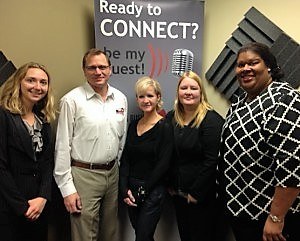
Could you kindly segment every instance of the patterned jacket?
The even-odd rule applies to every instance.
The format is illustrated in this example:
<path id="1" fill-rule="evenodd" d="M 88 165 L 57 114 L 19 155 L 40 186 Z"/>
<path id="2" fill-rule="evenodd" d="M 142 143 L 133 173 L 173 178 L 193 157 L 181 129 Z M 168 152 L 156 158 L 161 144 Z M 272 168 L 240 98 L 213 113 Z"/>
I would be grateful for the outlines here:
<path id="1" fill-rule="evenodd" d="M 261 216 L 269 213 L 271 203 L 274 192 L 276 186 L 287 187 L 300 187 L 300 94 L 294 89 L 284 82 L 273 82 L 271 85 L 251 102 L 247 103 L 245 94 L 238 99 L 237 103 L 233 103 L 227 115 L 222 134 L 221 157 L 222 157 L 221 172 L 223 176 L 221 180 L 226 183 L 219 183 L 224 187 L 226 195 L 227 208 L 233 216 L 240 216 L 249 217 L 252 219 L 259 219 Z M 300 196 L 298 196 L 290 210 L 292 212 L 300 212 Z"/>

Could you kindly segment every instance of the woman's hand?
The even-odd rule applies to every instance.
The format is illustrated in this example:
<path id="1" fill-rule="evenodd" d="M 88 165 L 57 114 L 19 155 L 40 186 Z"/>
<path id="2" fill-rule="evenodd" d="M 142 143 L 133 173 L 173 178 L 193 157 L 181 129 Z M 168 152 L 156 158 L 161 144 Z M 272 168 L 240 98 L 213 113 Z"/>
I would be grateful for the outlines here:
<path id="1" fill-rule="evenodd" d="M 37 220 L 42 212 L 45 206 L 47 200 L 45 198 L 39 197 L 37 198 L 35 198 L 28 201 L 29 207 L 26 213 L 25 212 L 25 217 L 32 221 Z"/>
<path id="2" fill-rule="evenodd" d="M 135 199 L 130 189 L 128 189 L 127 194 L 128 196 L 122 200 L 129 206 L 135 207 L 138 205 L 135 203 Z"/>
<path id="3" fill-rule="evenodd" d="M 197 204 L 198 201 L 192 196 L 189 194 L 187 196 L 187 201 L 188 203 Z"/>
<path id="4" fill-rule="evenodd" d="M 281 222 L 275 223 L 272 221 L 271 221 L 269 217 L 268 217 L 265 224 L 263 232 L 263 241 L 286 241 L 286 238 L 282 235 L 282 231 L 284 226 L 284 220 Z"/>
<path id="5" fill-rule="evenodd" d="M 172 196 L 174 196 L 176 193 L 176 191 L 172 188 L 168 188 L 168 193 Z"/>

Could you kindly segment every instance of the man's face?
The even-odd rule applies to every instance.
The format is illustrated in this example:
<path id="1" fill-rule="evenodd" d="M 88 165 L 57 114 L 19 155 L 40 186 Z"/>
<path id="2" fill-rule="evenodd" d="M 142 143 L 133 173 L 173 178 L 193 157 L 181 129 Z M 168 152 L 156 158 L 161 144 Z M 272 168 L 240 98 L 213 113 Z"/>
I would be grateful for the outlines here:
<path id="1" fill-rule="evenodd" d="M 111 67 L 107 61 L 105 55 L 101 54 L 97 55 L 89 56 L 86 59 L 86 65 L 83 70 L 86 78 L 89 83 L 95 91 L 102 89 L 107 86 L 107 83 L 109 78 L 111 74 Z"/>

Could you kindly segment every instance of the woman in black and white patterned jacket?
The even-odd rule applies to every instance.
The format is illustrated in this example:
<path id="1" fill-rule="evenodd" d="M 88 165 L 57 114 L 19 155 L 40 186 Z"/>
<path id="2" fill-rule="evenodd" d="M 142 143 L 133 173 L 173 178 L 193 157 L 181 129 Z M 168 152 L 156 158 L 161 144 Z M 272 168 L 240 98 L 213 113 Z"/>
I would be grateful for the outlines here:
<path id="1" fill-rule="evenodd" d="M 237 241 L 271 241 L 300 240 L 299 224 L 300 218 L 300 96 L 297 90 L 293 89 L 288 83 L 278 81 L 284 76 L 269 48 L 263 44 L 254 42 L 243 46 L 239 51 L 237 57 L 236 75 L 241 88 L 245 91 L 231 107 L 228 113 L 222 133 L 221 160 L 219 168 L 221 174 L 220 181 L 225 198 L 226 204 L 234 234 Z"/>

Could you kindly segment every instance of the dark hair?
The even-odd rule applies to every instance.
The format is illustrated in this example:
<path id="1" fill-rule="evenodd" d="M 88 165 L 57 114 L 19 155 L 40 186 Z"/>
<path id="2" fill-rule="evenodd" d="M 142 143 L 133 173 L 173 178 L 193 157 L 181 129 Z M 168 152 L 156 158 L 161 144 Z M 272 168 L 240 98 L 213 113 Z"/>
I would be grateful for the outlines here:
<path id="1" fill-rule="evenodd" d="M 239 54 L 247 51 L 251 51 L 259 55 L 266 65 L 270 70 L 271 75 L 274 80 L 280 80 L 284 75 L 284 74 L 281 68 L 278 66 L 276 58 L 271 52 L 269 47 L 267 45 L 260 43 L 256 42 L 252 42 L 245 45 L 240 48 L 237 54 L 237 59 L 239 56 Z"/>
<path id="2" fill-rule="evenodd" d="M 109 66 L 111 66 L 111 62 L 109 58 L 105 52 L 99 49 L 93 48 L 89 50 L 84 54 L 84 56 L 82 62 L 82 67 L 85 68 L 86 66 L 86 61 L 88 57 L 92 56 L 99 55 L 103 54 L 105 57 L 107 61 Z"/>

